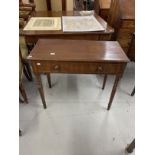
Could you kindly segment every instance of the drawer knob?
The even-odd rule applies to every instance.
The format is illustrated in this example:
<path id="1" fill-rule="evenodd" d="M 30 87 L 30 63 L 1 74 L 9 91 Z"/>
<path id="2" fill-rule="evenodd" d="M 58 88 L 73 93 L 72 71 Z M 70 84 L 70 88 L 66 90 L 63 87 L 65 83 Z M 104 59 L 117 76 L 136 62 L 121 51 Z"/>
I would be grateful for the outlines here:
<path id="1" fill-rule="evenodd" d="M 55 55 L 55 53 L 53 52 L 51 52 L 50 55 Z"/>
<path id="2" fill-rule="evenodd" d="M 102 66 L 98 66 L 98 71 L 103 71 L 103 70 Z"/>
<path id="3" fill-rule="evenodd" d="M 37 66 L 40 66 L 41 64 L 42 63 L 37 63 Z"/>
<path id="4" fill-rule="evenodd" d="M 57 65 L 55 65 L 54 68 L 56 70 L 58 70 L 60 67 Z"/>

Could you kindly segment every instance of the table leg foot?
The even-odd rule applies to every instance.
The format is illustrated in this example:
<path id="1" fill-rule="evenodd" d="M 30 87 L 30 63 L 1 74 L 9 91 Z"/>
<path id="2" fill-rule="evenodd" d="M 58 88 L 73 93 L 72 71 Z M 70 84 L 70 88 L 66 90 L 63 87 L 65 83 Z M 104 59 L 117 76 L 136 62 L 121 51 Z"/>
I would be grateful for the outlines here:
<path id="1" fill-rule="evenodd" d="M 131 94 L 131 96 L 134 96 L 135 92 L 135 86 Z"/>
<path id="2" fill-rule="evenodd" d="M 47 106 L 45 105 L 43 105 L 44 109 L 47 109 Z"/>
<path id="3" fill-rule="evenodd" d="M 131 143 L 126 149 L 126 150 L 128 153 L 132 153 L 135 147 L 135 138 Z"/>
<path id="4" fill-rule="evenodd" d="M 119 80 L 119 76 L 116 76 L 115 80 L 111 94 L 110 99 L 109 101 L 107 110 L 110 110 L 114 96 L 116 92 L 117 87 Z"/>
<path id="5" fill-rule="evenodd" d="M 19 136 L 22 136 L 22 132 L 19 128 Z"/>

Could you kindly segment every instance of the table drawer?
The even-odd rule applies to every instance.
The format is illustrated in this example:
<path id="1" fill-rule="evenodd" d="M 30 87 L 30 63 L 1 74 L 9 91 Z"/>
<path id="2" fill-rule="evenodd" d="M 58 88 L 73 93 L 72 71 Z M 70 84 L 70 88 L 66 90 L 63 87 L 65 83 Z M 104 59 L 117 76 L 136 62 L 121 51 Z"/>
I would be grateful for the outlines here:
<path id="1" fill-rule="evenodd" d="M 49 73 L 47 72 L 56 73 L 70 73 L 87 74 L 100 74 L 104 73 L 111 74 L 116 74 L 121 73 L 124 68 L 124 66 L 120 63 L 99 63 L 91 62 L 93 63 L 87 62 L 60 62 L 42 61 L 33 61 L 32 65 L 35 73 Z"/>
<path id="2" fill-rule="evenodd" d="M 135 28 L 135 21 L 133 20 L 123 20 L 122 23 L 121 27 L 124 28 Z"/>

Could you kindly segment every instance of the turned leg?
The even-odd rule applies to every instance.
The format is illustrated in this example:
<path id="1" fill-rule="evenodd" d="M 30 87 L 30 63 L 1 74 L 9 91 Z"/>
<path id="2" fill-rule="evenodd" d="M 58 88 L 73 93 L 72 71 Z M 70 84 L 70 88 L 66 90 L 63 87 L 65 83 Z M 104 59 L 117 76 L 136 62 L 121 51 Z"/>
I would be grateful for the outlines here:
<path id="1" fill-rule="evenodd" d="M 131 96 L 134 96 L 135 92 L 135 86 L 131 94 Z"/>
<path id="2" fill-rule="evenodd" d="M 23 70 L 24 74 L 26 78 L 30 81 L 32 81 L 32 80 L 29 76 L 29 74 L 28 74 L 26 69 L 24 65 Z"/>
<path id="3" fill-rule="evenodd" d="M 22 97 L 23 97 L 25 102 L 28 103 L 28 101 L 26 93 L 23 85 L 21 81 L 19 87 Z"/>
<path id="4" fill-rule="evenodd" d="M 135 138 L 131 143 L 126 149 L 128 153 L 132 153 L 135 147 Z"/>
<path id="5" fill-rule="evenodd" d="M 51 84 L 50 73 L 47 73 L 47 79 L 49 86 L 49 88 L 51 88 Z"/>
<path id="6" fill-rule="evenodd" d="M 105 73 L 104 78 L 102 88 L 103 90 L 105 87 L 106 81 L 107 79 L 107 75 Z"/>
<path id="7" fill-rule="evenodd" d="M 117 87 L 119 80 L 119 76 L 117 76 L 116 75 L 115 80 L 111 94 L 110 99 L 109 101 L 107 110 L 110 110 L 110 108 L 112 104 L 113 99 L 116 92 Z"/>
<path id="8" fill-rule="evenodd" d="M 32 81 L 33 79 L 30 66 L 28 63 L 24 63 L 24 66 L 27 73 L 29 77 L 29 81 Z"/>
<path id="9" fill-rule="evenodd" d="M 41 98 L 43 105 L 44 109 L 46 109 L 46 104 L 44 94 L 43 88 L 41 80 L 40 74 L 35 74 L 36 80 L 36 84 L 38 88 L 40 96 L 41 96 Z"/>

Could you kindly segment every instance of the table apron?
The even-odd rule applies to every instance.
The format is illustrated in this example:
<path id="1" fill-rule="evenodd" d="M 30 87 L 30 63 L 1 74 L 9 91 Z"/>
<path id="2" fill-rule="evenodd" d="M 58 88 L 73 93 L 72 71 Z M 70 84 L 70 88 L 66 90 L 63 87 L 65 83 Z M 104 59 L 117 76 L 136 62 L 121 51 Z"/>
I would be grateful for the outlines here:
<path id="1" fill-rule="evenodd" d="M 113 34 L 62 34 L 64 35 L 60 34 L 50 34 L 52 35 L 47 34 L 49 35 L 25 35 L 25 39 L 27 44 L 30 44 L 35 43 L 39 40 L 37 39 L 64 39 L 79 40 L 99 40 L 106 41 L 111 40 L 111 35 Z"/>
<path id="2" fill-rule="evenodd" d="M 126 64 L 127 63 L 121 62 L 116 63 L 108 62 L 70 62 L 52 61 L 39 61 L 36 60 L 31 62 L 34 73 L 63 73 L 80 74 L 116 74 L 114 75 L 122 74 L 125 68 Z"/>

